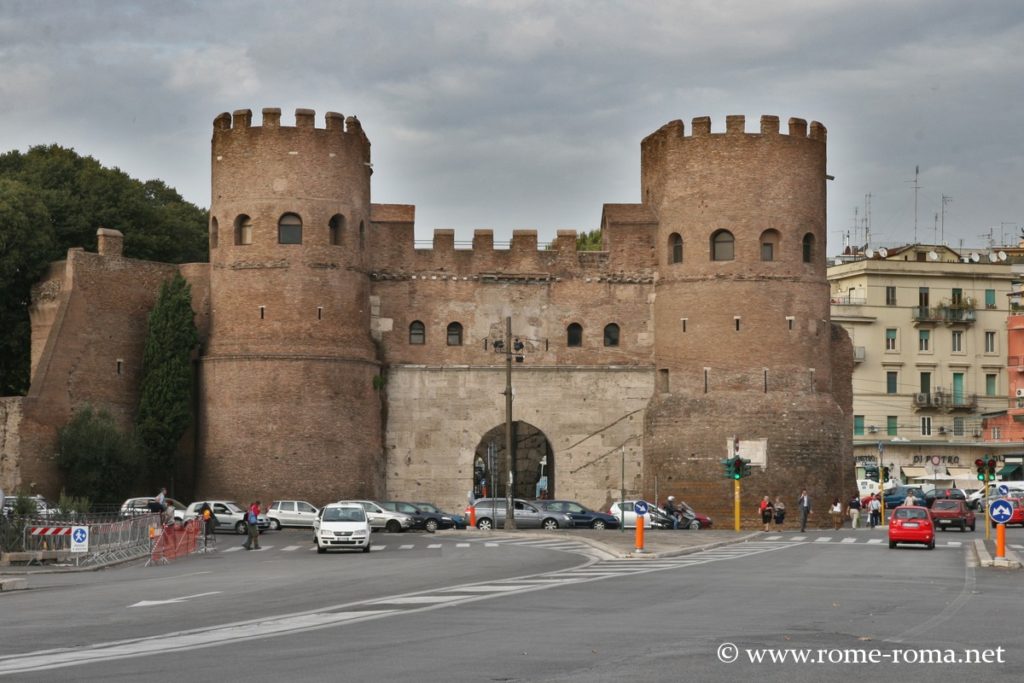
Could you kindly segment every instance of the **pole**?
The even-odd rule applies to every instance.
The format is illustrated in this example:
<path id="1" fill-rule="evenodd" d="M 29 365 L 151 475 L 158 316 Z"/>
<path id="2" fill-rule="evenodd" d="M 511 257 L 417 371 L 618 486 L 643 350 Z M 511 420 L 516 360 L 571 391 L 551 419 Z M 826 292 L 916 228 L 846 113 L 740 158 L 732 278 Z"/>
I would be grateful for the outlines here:
<path id="1" fill-rule="evenodd" d="M 625 497 L 625 487 L 624 483 L 625 475 L 625 466 L 624 447 L 620 447 L 621 461 L 621 477 L 620 481 L 621 485 L 620 494 L 620 513 L 621 517 L 620 522 L 620 532 L 625 533 L 625 507 L 624 503 Z"/>
<path id="2" fill-rule="evenodd" d="M 738 532 L 740 529 L 740 519 L 741 509 L 740 507 L 741 491 L 740 479 L 734 479 L 734 530 Z"/>
<path id="3" fill-rule="evenodd" d="M 1005 533 L 1006 527 L 1006 523 L 999 523 L 996 530 L 995 553 L 995 559 L 1005 559 L 1005 548 L 1006 538 Z M 990 526 L 987 519 L 986 522 L 986 527 Z"/>
<path id="4" fill-rule="evenodd" d="M 987 515 L 989 500 L 989 481 L 988 476 L 986 473 L 984 482 L 983 505 L 982 509 L 985 517 L 983 524 L 985 529 L 985 540 L 988 541 L 991 537 L 991 526 L 988 522 Z"/>
<path id="5" fill-rule="evenodd" d="M 644 520 L 645 516 L 637 514 L 636 517 L 637 521 L 635 535 L 635 550 L 639 553 L 644 552 Z"/>
<path id="6" fill-rule="evenodd" d="M 513 449 L 512 422 L 512 343 L 511 316 L 506 318 L 506 337 L 505 341 L 506 369 L 506 384 L 505 395 L 506 417 L 506 449 L 509 461 L 509 478 L 506 495 L 506 516 L 505 529 L 516 529 L 513 500 L 514 492 L 515 455 Z"/>

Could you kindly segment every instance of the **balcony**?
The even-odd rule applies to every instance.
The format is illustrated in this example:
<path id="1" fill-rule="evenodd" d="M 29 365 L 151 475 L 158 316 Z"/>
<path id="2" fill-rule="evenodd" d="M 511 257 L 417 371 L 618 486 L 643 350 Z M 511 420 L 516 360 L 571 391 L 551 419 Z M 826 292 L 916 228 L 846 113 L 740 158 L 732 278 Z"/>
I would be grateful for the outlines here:
<path id="1" fill-rule="evenodd" d="M 867 298 L 863 296 L 855 296 L 848 294 L 845 295 L 839 294 L 830 296 L 830 303 L 833 305 L 843 305 L 847 306 L 860 305 L 867 305 Z"/>
<path id="2" fill-rule="evenodd" d="M 939 406 L 948 412 L 959 411 L 976 411 L 978 404 L 978 398 L 977 394 L 966 394 L 948 393 L 942 394 L 936 393 L 934 397 L 938 400 Z"/>
<path id="3" fill-rule="evenodd" d="M 938 323 L 945 321 L 945 316 L 942 307 L 917 306 L 911 308 L 912 318 L 915 323 Z"/>
<path id="4" fill-rule="evenodd" d="M 920 306 L 911 308 L 913 323 L 943 323 L 948 325 L 961 324 L 974 324 L 976 317 L 974 306 L 967 304 L 944 304 L 936 307 Z"/>

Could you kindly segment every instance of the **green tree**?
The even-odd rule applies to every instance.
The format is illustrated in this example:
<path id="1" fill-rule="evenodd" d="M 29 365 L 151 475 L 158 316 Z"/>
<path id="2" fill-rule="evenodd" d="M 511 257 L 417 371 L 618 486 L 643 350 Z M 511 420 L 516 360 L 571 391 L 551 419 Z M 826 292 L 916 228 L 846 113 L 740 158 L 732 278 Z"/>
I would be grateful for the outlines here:
<path id="1" fill-rule="evenodd" d="M 577 251 L 602 251 L 602 234 L 600 229 L 595 229 L 588 232 L 583 232 L 578 234 L 576 240 L 576 245 Z"/>
<path id="2" fill-rule="evenodd" d="M 128 497 L 139 472 L 139 448 L 134 436 L 119 431 L 111 415 L 104 410 L 96 411 L 90 406 L 84 406 L 75 412 L 68 424 L 58 431 L 58 445 L 57 464 L 64 474 L 68 493 L 72 496 L 87 497 L 98 504 L 116 504 Z"/>
<path id="3" fill-rule="evenodd" d="M 103 167 L 96 159 L 80 156 L 72 149 L 51 145 L 31 147 L 26 153 L 15 150 L 0 155 L 0 201 L 0 390 L 2 395 L 25 393 L 28 387 L 30 332 L 27 309 L 30 288 L 48 261 L 63 259 L 69 247 L 96 248 L 96 231 L 100 226 L 119 230 L 125 234 L 124 252 L 126 257 L 176 263 L 208 260 L 207 211 L 183 200 L 179 194 L 159 180 L 139 182 L 116 168 Z M 4 279 L 5 264 L 16 264 L 18 286 Z M 18 252 L 8 255 L 9 248 Z"/>
<path id="4" fill-rule="evenodd" d="M 147 463 L 150 474 L 162 477 L 173 477 L 178 443 L 192 422 L 192 377 L 191 356 L 198 343 L 198 335 L 191 306 L 190 286 L 179 273 L 174 278 L 164 283 L 159 296 L 148 318 L 148 333 L 144 352 L 139 409 L 136 421 L 137 433 L 147 452 Z"/>
<path id="5" fill-rule="evenodd" d="M 0 395 L 24 394 L 27 390 L 29 378 L 30 352 L 28 341 L 30 337 L 30 324 L 28 310 L 31 288 L 43 273 L 48 262 L 52 259 L 55 240 L 49 213 L 39 191 L 22 182 L 0 176 Z"/>

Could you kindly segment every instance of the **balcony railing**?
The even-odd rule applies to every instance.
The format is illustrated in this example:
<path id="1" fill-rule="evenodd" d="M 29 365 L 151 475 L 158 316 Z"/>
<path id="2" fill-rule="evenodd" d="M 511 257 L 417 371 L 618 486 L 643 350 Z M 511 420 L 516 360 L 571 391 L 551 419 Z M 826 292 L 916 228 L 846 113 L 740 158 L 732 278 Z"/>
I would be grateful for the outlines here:
<path id="1" fill-rule="evenodd" d="M 974 308 L 970 307 L 960 307 L 943 305 L 933 307 L 925 306 L 918 306 L 911 308 L 913 322 L 931 322 L 951 324 L 961 323 L 962 324 L 975 322 L 976 316 Z"/>
<path id="2" fill-rule="evenodd" d="M 847 294 L 848 295 L 834 295 L 830 297 L 830 303 L 834 305 L 867 305 L 867 298 L 863 296 L 855 296 Z"/>

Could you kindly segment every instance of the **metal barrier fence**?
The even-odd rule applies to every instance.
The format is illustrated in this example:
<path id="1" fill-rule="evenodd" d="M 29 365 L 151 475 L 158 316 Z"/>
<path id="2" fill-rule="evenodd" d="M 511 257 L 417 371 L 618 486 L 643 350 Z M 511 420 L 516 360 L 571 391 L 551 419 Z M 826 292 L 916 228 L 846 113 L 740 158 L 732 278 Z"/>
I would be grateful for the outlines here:
<path id="1" fill-rule="evenodd" d="M 191 518 L 182 523 L 174 523 L 163 526 L 155 537 L 146 566 L 157 564 L 166 564 L 173 560 L 197 551 L 202 534 L 203 522 L 197 518 Z"/>
<path id="2" fill-rule="evenodd" d="M 24 552 L 36 555 L 29 562 L 40 562 L 44 559 L 74 560 L 76 565 L 83 566 L 140 558 L 150 553 L 152 529 L 160 526 L 160 514 L 154 514 L 121 519 L 117 521 L 96 523 L 85 523 L 53 522 L 47 519 L 27 523 L 24 528 L 22 545 Z M 72 529 L 77 526 L 87 527 L 88 548 L 83 552 L 72 552 Z"/>

